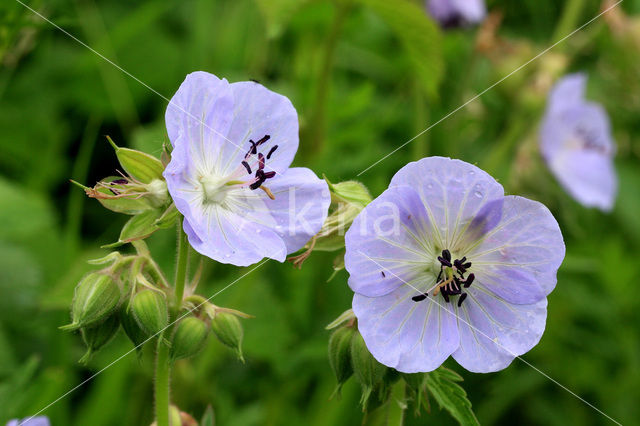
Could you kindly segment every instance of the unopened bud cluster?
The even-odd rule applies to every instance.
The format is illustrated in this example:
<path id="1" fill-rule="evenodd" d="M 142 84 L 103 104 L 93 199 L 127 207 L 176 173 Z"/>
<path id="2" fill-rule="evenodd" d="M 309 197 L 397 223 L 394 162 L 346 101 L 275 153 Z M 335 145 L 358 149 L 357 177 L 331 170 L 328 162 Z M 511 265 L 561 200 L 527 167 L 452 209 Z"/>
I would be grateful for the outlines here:
<path id="1" fill-rule="evenodd" d="M 361 402 L 364 411 L 368 412 L 390 401 L 392 386 L 401 379 L 405 381 L 407 386 L 407 397 L 418 403 L 426 396 L 424 391 L 426 374 L 422 373 L 412 374 L 403 374 L 378 362 L 371 354 L 357 328 L 357 321 L 352 311 L 348 310 L 326 327 L 333 330 L 328 345 L 329 362 L 337 380 L 338 384 L 334 393 L 339 395 L 342 385 L 353 376 L 362 387 Z"/>

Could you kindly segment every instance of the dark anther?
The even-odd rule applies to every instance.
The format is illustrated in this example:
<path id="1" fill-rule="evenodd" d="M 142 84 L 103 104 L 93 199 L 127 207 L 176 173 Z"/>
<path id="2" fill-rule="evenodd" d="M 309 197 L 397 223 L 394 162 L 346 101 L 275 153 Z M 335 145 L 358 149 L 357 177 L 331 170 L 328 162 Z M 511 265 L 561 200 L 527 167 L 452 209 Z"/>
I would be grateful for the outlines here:
<path id="1" fill-rule="evenodd" d="M 248 140 L 251 145 L 250 149 L 249 150 L 245 156 L 245 159 L 249 158 L 251 155 L 255 155 L 257 152 L 257 147 L 256 143 L 252 140 Z"/>
<path id="2" fill-rule="evenodd" d="M 475 276 L 472 272 L 471 274 L 469 274 L 467 278 L 464 282 L 464 287 L 467 288 L 471 285 L 475 278 Z"/>
<path id="3" fill-rule="evenodd" d="M 464 263 L 462 266 L 466 269 L 470 268 L 472 265 L 472 263 L 471 262 L 466 262 L 468 263 Z"/>
<path id="4" fill-rule="evenodd" d="M 256 176 L 258 177 L 258 180 L 249 186 L 251 190 L 254 190 L 260 187 L 264 182 L 265 181 L 264 176 L 260 177 Z M 261 170 L 257 171 L 260 172 L 260 171 Z M 258 173 L 255 174 L 258 175 Z"/>
<path id="5" fill-rule="evenodd" d="M 116 179 L 112 181 L 109 183 L 113 185 L 115 184 L 118 185 L 123 185 L 128 183 L 127 179 Z"/>
<path id="6" fill-rule="evenodd" d="M 259 140 L 255 143 L 256 147 L 261 145 L 262 144 L 266 142 L 270 139 L 270 135 L 265 135 Z"/>
<path id="7" fill-rule="evenodd" d="M 446 249 L 442 251 L 442 257 L 445 259 L 450 262 L 451 260 L 451 254 L 449 250 L 447 249 Z"/>
<path id="8" fill-rule="evenodd" d="M 419 302 L 426 299 L 428 294 L 424 293 L 413 297 L 412 296 L 412 300 L 415 302 Z"/>
<path id="9" fill-rule="evenodd" d="M 452 267 L 452 265 L 450 261 L 446 259 L 441 256 L 438 256 L 438 260 L 443 266 L 448 267 Z"/>
<path id="10" fill-rule="evenodd" d="M 448 291 L 446 289 L 442 288 L 440 292 L 440 293 L 443 297 L 447 303 L 450 303 L 449 294 L 448 296 Z"/>
<path id="11" fill-rule="evenodd" d="M 265 158 L 270 159 L 271 155 L 277 150 L 278 146 L 279 145 L 274 145 L 270 150 Z"/>
<path id="12" fill-rule="evenodd" d="M 264 154 L 258 153 L 258 166 L 259 170 L 260 170 L 264 169 L 265 165 L 265 159 L 263 155 Z"/>
<path id="13" fill-rule="evenodd" d="M 462 293 L 457 303 L 457 306 L 460 307 L 462 303 L 466 298 L 467 297 L 467 293 Z"/>
<path id="14" fill-rule="evenodd" d="M 276 173 L 275 171 L 270 171 L 268 172 L 264 172 L 263 175 L 265 179 L 268 179 L 273 177 L 277 174 Z"/>
<path id="15" fill-rule="evenodd" d="M 249 165 L 246 161 L 242 161 L 241 163 L 245 168 L 246 169 L 248 174 L 251 174 L 252 172 L 252 171 Z"/>

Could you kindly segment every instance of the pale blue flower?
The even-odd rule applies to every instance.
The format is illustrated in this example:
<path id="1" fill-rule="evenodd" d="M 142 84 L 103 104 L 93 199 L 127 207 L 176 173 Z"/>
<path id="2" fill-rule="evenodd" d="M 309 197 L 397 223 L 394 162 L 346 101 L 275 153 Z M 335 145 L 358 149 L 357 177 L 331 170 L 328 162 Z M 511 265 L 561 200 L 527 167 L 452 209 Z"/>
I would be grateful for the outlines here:
<path id="1" fill-rule="evenodd" d="M 467 25 L 481 22 L 486 17 L 486 9 L 484 0 L 427 0 L 427 8 L 432 17 L 438 21 L 443 27 L 450 27 Z"/>
<path id="2" fill-rule="evenodd" d="M 505 196 L 501 185 L 481 169 L 462 161 L 432 156 L 406 165 L 394 176 L 388 189 L 366 207 L 356 219 L 346 235 L 345 266 L 350 275 L 349 284 L 354 293 L 353 309 L 358 321 L 358 327 L 371 353 L 381 363 L 406 373 L 431 371 L 441 365 L 450 355 L 463 367 L 473 372 L 490 372 L 505 368 L 517 356 L 526 352 L 538 343 L 545 328 L 547 296 L 556 286 L 556 272 L 564 257 L 565 249 L 559 226 L 547 208 L 539 202 L 516 196 Z"/>
<path id="3" fill-rule="evenodd" d="M 44 416 L 28 418 L 22 420 L 14 419 L 9 421 L 5 426 L 51 426 L 48 418 Z"/>
<path id="4" fill-rule="evenodd" d="M 584 96 L 587 77 L 582 73 L 567 75 L 555 85 L 550 94 L 540 133 L 540 147 L 541 153 L 551 171 L 566 191 L 581 204 L 588 207 L 596 207 L 604 211 L 610 211 L 613 207 L 617 191 L 617 181 L 613 161 L 615 153 L 615 144 L 612 138 L 608 117 L 601 105 L 584 100 Z"/>
<path id="5" fill-rule="evenodd" d="M 289 168 L 298 147 L 298 117 L 295 109 L 288 99 L 254 82 L 231 83 L 205 72 L 195 72 L 188 75 L 169 104 L 166 114 L 167 131 L 173 147 L 172 157 L 164 173 L 169 192 L 177 208 L 184 216 L 184 229 L 192 246 L 201 253 L 220 262 L 243 266 L 255 263 L 266 257 L 284 262 L 286 255 L 300 249 L 318 232 L 327 216 L 330 198 L 327 184 L 307 168 Z"/>

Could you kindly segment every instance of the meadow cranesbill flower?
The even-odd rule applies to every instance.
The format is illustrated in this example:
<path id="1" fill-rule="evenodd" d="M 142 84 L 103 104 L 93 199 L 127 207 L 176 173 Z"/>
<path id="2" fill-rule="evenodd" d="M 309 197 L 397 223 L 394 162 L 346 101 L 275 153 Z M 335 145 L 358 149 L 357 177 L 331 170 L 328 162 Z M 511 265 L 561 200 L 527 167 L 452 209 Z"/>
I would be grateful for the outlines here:
<path id="1" fill-rule="evenodd" d="M 5 426 L 50 426 L 50 423 L 47 417 L 43 416 L 38 417 L 34 417 L 26 419 L 20 420 L 17 419 L 11 420 Z"/>
<path id="2" fill-rule="evenodd" d="M 607 115 L 601 105 L 584 100 L 586 75 L 579 73 L 564 76 L 552 89 L 543 121 L 539 139 L 541 153 L 551 171 L 566 191 L 581 204 L 588 207 L 596 207 L 609 212 L 613 206 L 617 190 L 617 180 L 613 163 L 615 148 Z"/>
<path id="3" fill-rule="evenodd" d="M 349 273 L 349 285 L 354 292 L 353 309 L 358 321 L 358 327 L 370 351 L 379 362 L 403 372 L 424 372 L 434 370 L 451 355 L 462 367 L 475 372 L 490 372 L 505 368 L 515 357 L 529 351 L 539 340 L 545 328 L 547 296 L 555 287 L 557 270 L 564 257 L 565 248 L 558 224 L 545 206 L 535 201 L 516 196 L 505 196 L 501 185 L 481 169 L 462 161 L 432 156 L 406 165 L 393 178 L 389 188 L 363 210 L 346 234 L 345 266 Z"/>
<path id="4" fill-rule="evenodd" d="M 209 73 L 195 72 L 188 75 L 169 104 L 166 114 L 167 131 L 173 147 L 171 159 L 164 173 L 169 192 L 177 208 L 184 216 L 184 229 L 192 246 L 202 254 L 221 262 L 242 266 L 253 264 L 265 257 L 284 261 L 287 254 L 298 250 L 319 231 L 327 215 L 330 198 L 327 184 L 307 168 L 289 168 L 298 147 L 298 120 L 296 110 L 288 99 L 254 82 L 239 82 L 231 84 Z"/>
<path id="5" fill-rule="evenodd" d="M 444 27 L 453 27 L 466 25 L 481 22 L 484 18 L 486 14 L 486 8 L 483 0 L 427 0 L 427 8 L 432 17 L 438 21 Z"/>

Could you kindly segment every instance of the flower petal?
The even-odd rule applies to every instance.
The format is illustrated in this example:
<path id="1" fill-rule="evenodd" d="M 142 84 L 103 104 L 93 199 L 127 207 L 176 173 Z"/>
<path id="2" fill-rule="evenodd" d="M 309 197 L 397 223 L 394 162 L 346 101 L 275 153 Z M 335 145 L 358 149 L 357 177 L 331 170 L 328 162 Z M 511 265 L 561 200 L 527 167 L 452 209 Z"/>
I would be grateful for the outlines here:
<path id="1" fill-rule="evenodd" d="M 224 79 L 218 79 L 215 75 L 204 72 L 195 72 L 188 75 L 168 105 L 165 117 L 168 135 L 174 149 L 171 157 L 184 157 L 182 164 L 190 167 L 186 170 L 189 174 L 202 173 L 207 174 L 218 169 L 221 161 L 225 160 L 228 155 L 229 147 L 234 148 L 239 144 L 226 136 L 229 130 L 233 116 L 232 110 L 234 105 L 233 96 L 229 83 Z"/>
<path id="2" fill-rule="evenodd" d="M 355 293 L 353 301 L 353 310 L 358 320 L 358 327 L 370 352 L 381 363 L 405 373 L 423 372 L 432 371 L 441 365 L 458 347 L 459 339 L 455 316 L 451 307 L 435 302 L 431 296 L 418 303 L 410 299 L 419 292 L 407 285 L 403 285 L 387 295 L 379 297 L 368 297 Z"/>
<path id="3" fill-rule="evenodd" d="M 486 203 L 503 196 L 504 192 L 503 188 L 495 179 L 479 168 L 463 161 L 440 157 L 430 157 L 410 163 L 398 171 L 392 180 L 390 186 L 403 185 L 409 185 L 416 188 L 424 205 L 426 206 L 431 222 L 436 224 L 434 231 L 434 237 L 437 245 L 442 249 L 446 248 L 452 251 L 458 251 L 461 245 L 466 244 L 464 236 L 466 228 L 472 220 Z"/>
<path id="4" fill-rule="evenodd" d="M 286 247 L 282 239 L 276 232 L 262 225 L 249 221 L 242 215 L 223 208 L 216 204 L 212 204 L 206 207 L 208 211 L 196 211 L 196 215 L 185 216 L 183 228 L 189 239 L 191 246 L 200 253 L 217 261 L 238 266 L 246 266 L 256 263 L 266 257 L 283 262 L 286 257 Z M 194 227 L 193 219 L 200 220 Z"/>
<path id="5" fill-rule="evenodd" d="M 586 89 L 587 75 L 583 73 L 573 73 L 565 76 L 555 84 L 549 96 L 549 103 L 546 111 L 553 114 L 558 113 L 568 108 L 572 108 L 576 105 L 584 102 L 584 97 Z"/>
<path id="6" fill-rule="evenodd" d="M 323 180 L 318 178 L 312 171 L 306 168 L 290 168 L 283 174 L 268 180 L 265 184 L 275 196 L 275 200 L 271 200 L 262 190 L 250 191 L 246 199 L 248 206 L 246 213 L 247 219 L 261 224 L 274 230 L 285 243 L 287 253 L 292 253 L 303 247 L 314 235 L 318 233 L 327 217 L 331 199 L 327 183 Z"/>
<path id="7" fill-rule="evenodd" d="M 369 297 L 385 295 L 407 282 L 411 282 L 426 271 L 435 268 L 436 256 L 430 237 L 431 227 L 423 205 L 416 191 L 408 186 L 396 186 L 388 189 L 372 202 L 358 215 L 345 235 L 346 252 L 345 257 L 345 266 L 350 275 L 349 285 L 353 291 Z"/>
<path id="8" fill-rule="evenodd" d="M 471 288 L 467 290 L 469 295 L 460 308 L 456 307 L 460 340 L 460 347 L 451 355 L 459 364 L 469 371 L 484 373 L 498 371 L 507 367 L 515 357 L 524 354 L 538 343 L 544 331 L 546 319 L 547 300 L 543 299 L 534 304 L 524 305 L 513 305 L 490 293 Z"/>
<path id="9" fill-rule="evenodd" d="M 480 237 L 476 244 L 465 255 L 473 264 L 472 268 L 480 284 L 495 294 L 513 303 L 532 303 L 541 299 L 552 291 L 557 281 L 556 274 L 565 254 L 565 248 L 561 232 L 555 219 L 546 207 L 541 203 L 516 196 L 505 196 L 502 205 L 501 221 L 498 225 Z"/>
<path id="10" fill-rule="evenodd" d="M 265 156 L 274 146 L 278 146 L 266 163 L 265 171 L 274 171 L 278 174 L 283 173 L 292 162 L 299 145 L 299 129 L 297 112 L 288 98 L 272 91 L 257 83 L 249 81 L 230 84 L 234 99 L 233 114 L 233 120 L 227 137 L 242 148 L 231 146 L 229 156 L 225 159 L 222 174 L 226 175 L 238 167 L 251 145 L 248 140 L 258 141 L 266 135 L 270 136 L 269 140 L 260 147 Z"/>

